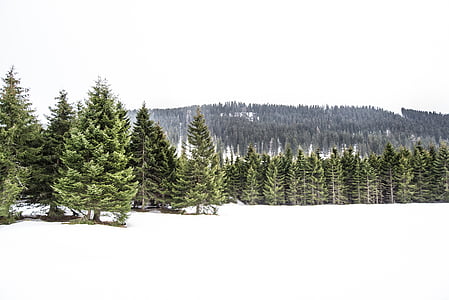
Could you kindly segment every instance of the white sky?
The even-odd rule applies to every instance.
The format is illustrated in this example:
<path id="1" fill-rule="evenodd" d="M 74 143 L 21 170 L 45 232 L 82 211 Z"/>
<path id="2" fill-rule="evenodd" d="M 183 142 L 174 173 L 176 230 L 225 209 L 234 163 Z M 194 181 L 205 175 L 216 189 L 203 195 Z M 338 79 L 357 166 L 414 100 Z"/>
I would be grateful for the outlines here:
<path id="1" fill-rule="evenodd" d="M 47 106 L 53 106 L 59 89 L 67 89 L 71 101 L 83 99 L 98 76 L 107 78 L 113 89 L 128 108 L 139 108 L 144 99 L 151 108 L 175 107 L 185 105 L 224 102 L 232 100 L 257 103 L 374 105 L 398 112 L 403 107 L 449 113 L 449 0 L 383 0 L 369 1 L 353 0 L 289 1 L 237 0 L 215 1 L 209 0 L 113 1 L 78 0 L 74 1 L 48 0 L 0 0 L 1 49 L 0 54 L 0 74 L 3 78 L 11 65 L 15 65 L 24 86 L 30 88 L 31 99 L 39 114 L 47 113 Z"/>

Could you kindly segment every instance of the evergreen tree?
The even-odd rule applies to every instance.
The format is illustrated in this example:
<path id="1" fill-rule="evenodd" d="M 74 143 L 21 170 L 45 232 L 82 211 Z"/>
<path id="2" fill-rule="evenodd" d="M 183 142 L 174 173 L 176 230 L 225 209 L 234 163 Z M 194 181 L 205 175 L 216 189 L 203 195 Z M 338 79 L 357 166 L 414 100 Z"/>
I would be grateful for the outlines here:
<path id="1" fill-rule="evenodd" d="M 19 166 L 13 162 L 8 158 L 9 155 L 5 151 L 0 143 L 0 224 L 7 223 L 11 221 L 11 206 L 15 203 L 24 187 L 20 180 L 21 177 L 24 177 L 24 174 L 20 174 L 26 170 L 21 170 Z M 0 133 L 2 128 L 0 127 Z"/>
<path id="2" fill-rule="evenodd" d="M 379 179 L 377 173 L 375 166 L 377 161 L 377 157 L 375 154 L 371 154 L 370 157 L 363 159 L 360 164 L 361 184 L 361 191 L 363 203 L 368 204 L 379 203 L 380 199 Z"/>
<path id="3" fill-rule="evenodd" d="M 433 170 L 434 170 L 436 187 L 435 194 L 437 200 L 445 202 L 449 202 L 449 150 L 447 145 L 444 142 L 440 147 L 436 158 Z"/>
<path id="4" fill-rule="evenodd" d="M 326 160 L 325 169 L 326 182 L 328 190 L 329 202 L 333 204 L 343 204 L 343 172 L 339 155 L 337 150 L 334 146 L 331 153 L 330 158 Z"/>
<path id="5" fill-rule="evenodd" d="M 142 108 L 138 111 L 135 125 L 132 132 L 130 148 L 133 156 L 132 163 L 135 171 L 135 175 L 139 182 L 138 191 L 135 202 L 138 202 L 144 209 L 147 203 L 152 206 L 170 205 L 172 185 L 174 181 L 175 161 L 175 151 L 168 141 L 161 127 L 153 122 L 150 118 L 149 110 L 143 104 Z"/>
<path id="6" fill-rule="evenodd" d="M 431 178 L 430 173 L 431 167 L 428 163 L 430 159 L 429 158 L 429 154 L 424 148 L 420 142 L 413 148 L 412 162 L 413 178 L 411 183 L 414 188 L 414 197 L 417 202 L 427 202 L 430 198 L 430 182 Z"/>
<path id="7" fill-rule="evenodd" d="M 204 116 L 198 107 L 197 112 L 188 128 L 188 144 L 190 152 L 190 157 L 187 162 L 187 171 L 189 188 L 185 196 L 185 206 L 194 206 L 196 209 L 196 214 L 213 212 L 216 213 L 216 205 L 220 205 L 223 201 L 222 188 L 222 180 L 217 178 L 217 174 L 220 173 L 220 167 L 209 130 L 206 124 Z"/>
<path id="8" fill-rule="evenodd" d="M 50 109 L 51 114 L 48 118 L 48 124 L 47 128 L 44 132 L 44 143 L 43 152 L 45 163 L 45 172 L 43 182 L 44 182 L 43 191 L 44 199 L 42 202 L 50 205 L 48 216 L 51 218 L 56 218 L 62 215 L 63 213 L 59 208 L 58 210 L 56 195 L 54 195 L 52 186 L 58 177 L 59 175 L 58 171 L 62 164 L 61 158 L 64 148 L 64 141 L 68 134 L 74 120 L 75 114 L 73 107 L 69 104 L 66 91 L 62 90 L 56 98 L 57 102 L 56 106 Z"/>
<path id="9" fill-rule="evenodd" d="M 382 177 L 383 191 L 385 195 L 385 200 L 391 203 L 395 203 L 396 201 L 398 183 L 397 176 L 397 171 L 399 162 L 399 158 L 396 152 L 391 143 L 388 143 L 385 148 L 382 157 Z"/>
<path id="10" fill-rule="evenodd" d="M 101 212 L 106 211 L 113 214 L 117 222 L 124 223 L 131 206 L 131 202 L 137 191 L 133 176 L 133 170 L 129 166 L 129 157 L 127 151 L 130 141 L 128 122 L 123 116 L 121 108 L 106 81 L 99 79 L 89 93 L 89 98 L 80 114 L 79 118 L 72 128 L 69 136 L 66 140 L 64 152 L 62 156 L 63 165 L 62 175 L 54 186 L 62 205 L 82 212 L 87 219 L 91 219 L 93 213 L 94 221 L 100 221 Z"/>
<path id="11" fill-rule="evenodd" d="M 403 203 L 407 203 L 412 202 L 413 198 L 413 188 L 411 183 L 413 178 L 413 172 L 411 164 L 411 155 L 410 151 L 402 147 L 399 151 L 398 155 L 399 159 L 397 169 L 397 180 L 398 190 L 397 194 L 398 202 Z"/>
<path id="12" fill-rule="evenodd" d="M 343 194 L 342 201 L 346 203 L 358 203 L 357 173 L 357 159 L 355 154 L 352 148 L 344 149 L 341 159 L 343 185 Z"/>
<path id="13" fill-rule="evenodd" d="M 308 204 L 316 205 L 320 204 L 324 204 L 325 198 L 325 186 L 324 171 L 321 158 L 318 152 L 312 152 L 310 156 L 307 159 L 307 176 L 306 195 Z"/>
<path id="14" fill-rule="evenodd" d="M 298 149 L 297 158 L 294 165 L 295 174 L 294 181 L 294 187 L 295 193 L 297 198 L 296 203 L 302 205 L 307 205 L 308 203 L 307 184 L 308 178 L 307 174 L 308 170 L 308 165 L 307 160 L 302 150 Z"/>
<path id="15" fill-rule="evenodd" d="M 13 66 L 3 79 L 4 84 L 0 92 L 0 109 L 1 139 L 3 148 L 3 152 L 7 154 L 7 159 L 16 165 L 14 169 L 23 176 L 19 179 L 23 188 L 23 195 L 26 199 L 36 201 L 42 199 L 42 182 L 43 178 L 42 173 L 42 129 L 33 113 L 29 99 L 28 90 L 20 86 L 20 78 L 19 80 Z"/>
<path id="16" fill-rule="evenodd" d="M 292 179 L 293 160 L 293 156 L 291 147 L 288 144 L 285 151 L 283 154 L 280 154 L 279 169 L 280 176 L 282 180 L 282 190 L 284 197 L 284 203 L 291 204 L 289 201 L 292 196 L 292 186 L 291 188 L 293 177 Z"/>
<path id="17" fill-rule="evenodd" d="M 251 165 L 250 163 L 247 173 L 247 177 L 245 187 L 243 191 L 243 197 L 242 199 L 245 203 L 253 205 L 258 203 L 259 197 L 259 186 L 257 178 L 257 171 L 252 163 Z"/>
<path id="18" fill-rule="evenodd" d="M 264 183 L 264 196 L 266 204 L 273 205 L 285 204 L 284 200 L 283 185 L 282 177 L 278 170 L 279 160 L 278 156 L 275 158 L 270 160 L 268 166 L 266 175 L 266 179 Z"/>

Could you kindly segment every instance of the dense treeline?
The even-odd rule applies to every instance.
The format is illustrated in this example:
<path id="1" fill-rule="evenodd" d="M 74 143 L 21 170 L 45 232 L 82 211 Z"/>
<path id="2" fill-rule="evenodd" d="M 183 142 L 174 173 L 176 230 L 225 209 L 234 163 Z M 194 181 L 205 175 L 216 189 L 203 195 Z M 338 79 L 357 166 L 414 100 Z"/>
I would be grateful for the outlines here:
<path id="1" fill-rule="evenodd" d="M 447 120 L 445 115 L 404 110 L 402 117 L 373 108 L 333 107 L 294 107 L 230 103 L 204 107 L 213 118 L 209 123 L 200 108 L 165 110 L 158 111 L 172 117 L 170 126 L 178 126 L 178 134 L 186 139 L 176 148 L 163 131 L 163 121 L 157 122 L 155 110 L 151 112 L 144 104 L 137 112 L 132 123 L 122 103 L 118 100 L 105 80 L 99 78 L 88 92 L 88 98 L 75 107 L 69 103 L 67 92 L 60 91 L 45 128 L 37 120 L 32 109 L 27 89 L 22 88 L 13 67 L 5 76 L 0 92 L 0 224 L 14 221 L 14 204 L 26 202 L 48 206 L 48 219 L 59 220 L 65 218 L 70 211 L 81 222 L 101 222 L 107 214 L 115 224 L 124 224 L 132 207 L 145 210 L 150 207 L 173 210 L 182 210 L 187 207 L 193 207 L 196 214 L 217 212 L 217 206 L 226 202 L 239 200 L 248 204 L 293 205 L 376 203 L 449 202 L 449 149 L 442 140 L 447 139 Z M 294 151 L 295 140 L 308 135 L 310 124 L 317 124 L 315 137 L 322 142 L 325 135 L 333 131 L 340 147 L 331 147 L 328 153 L 302 150 L 299 143 Z M 236 136 L 239 146 L 259 138 L 257 146 L 249 143 L 244 156 L 234 156 L 232 152 L 224 162 L 217 149 L 231 143 Z M 374 128 L 379 129 L 379 136 L 385 135 L 385 145 L 378 139 L 380 150 L 373 151 L 373 143 L 365 133 Z M 434 135 L 427 139 L 428 145 L 420 141 L 410 144 L 410 138 L 401 146 L 394 146 L 402 140 L 395 138 L 414 134 L 418 137 Z M 343 147 L 347 141 L 338 135 L 340 131 L 357 140 L 357 148 Z M 268 136 L 276 132 L 279 142 L 265 144 L 264 130 Z M 424 126 L 413 129 L 406 127 L 422 122 L 435 126 L 429 130 Z M 383 120 L 383 124 L 374 121 L 373 115 Z M 215 129 L 215 136 L 210 133 L 209 126 Z M 218 131 L 227 139 L 217 138 Z M 367 147 L 363 153 L 363 140 Z M 438 148 L 429 142 L 439 143 Z M 323 122 L 323 114 L 329 117 Z M 398 131 L 394 136 L 392 128 Z M 351 123 L 352 129 L 346 130 Z"/>
<path id="2" fill-rule="evenodd" d="M 285 152 L 273 157 L 266 154 L 258 154 L 253 146 L 249 146 L 247 153 L 243 158 L 238 157 L 233 161 L 227 161 L 224 167 L 226 174 L 226 191 L 230 197 L 248 204 L 294 205 L 341 204 L 356 204 L 360 203 L 369 204 L 392 203 L 431 202 L 449 202 L 449 148 L 444 144 L 437 149 L 433 147 L 427 149 L 418 142 L 411 151 L 403 147 L 395 149 L 391 144 L 387 144 L 382 154 L 378 155 L 373 153 L 363 158 L 351 148 L 345 150 L 341 153 L 334 147 L 329 158 L 323 158 L 319 152 L 312 152 L 309 156 L 300 149 L 295 156 L 289 147 Z"/>
<path id="3" fill-rule="evenodd" d="M 250 144 L 254 145 L 258 152 L 274 155 L 284 151 L 288 145 L 296 152 L 298 148 L 307 151 L 311 148 L 321 150 L 328 157 L 334 146 L 340 149 L 352 147 L 363 155 L 371 153 L 381 154 L 387 142 L 396 147 L 403 146 L 411 150 L 418 140 L 425 146 L 438 145 L 443 141 L 449 141 L 449 115 L 416 111 L 403 109 L 402 116 L 374 107 L 331 106 L 307 106 L 303 105 L 293 106 L 262 104 L 248 104 L 233 102 L 223 104 L 205 105 L 201 107 L 213 136 L 216 141 L 219 151 L 223 153 L 230 149 L 236 155 L 243 155 Z M 186 127 L 191 120 L 195 107 L 186 107 L 173 109 L 155 109 L 151 111 L 152 116 L 166 131 L 171 143 L 181 145 L 186 136 Z M 135 115 L 135 111 L 130 111 L 131 118 Z"/>

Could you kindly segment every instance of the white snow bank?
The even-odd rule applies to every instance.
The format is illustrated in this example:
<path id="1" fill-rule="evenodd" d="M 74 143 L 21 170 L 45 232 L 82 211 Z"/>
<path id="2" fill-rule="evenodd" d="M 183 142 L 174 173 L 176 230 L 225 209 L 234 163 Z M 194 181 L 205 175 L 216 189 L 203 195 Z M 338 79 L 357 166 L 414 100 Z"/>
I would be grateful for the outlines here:
<path id="1" fill-rule="evenodd" d="M 175 215 L 151 213 L 131 213 L 128 228 L 36 222 L 29 221 L 0 227 L 0 256 L 3 260 L 0 273 L 0 299 L 35 299 L 39 300 L 85 299 L 208 299 L 333 299 L 352 300 L 386 299 L 428 300 L 449 298 L 449 204 L 411 204 L 401 205 L 282 207 L 228 205 L 220 208 L 218 216 Z"/>

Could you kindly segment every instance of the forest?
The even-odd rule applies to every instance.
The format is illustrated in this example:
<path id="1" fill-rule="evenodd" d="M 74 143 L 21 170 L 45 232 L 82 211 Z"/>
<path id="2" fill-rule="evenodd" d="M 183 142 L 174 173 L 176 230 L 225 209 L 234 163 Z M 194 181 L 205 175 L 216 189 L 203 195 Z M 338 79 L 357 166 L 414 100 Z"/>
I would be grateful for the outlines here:
<path id="1" fill-rule="evenodd" d="M 11 68 L 3 79 L 0 95 L 0 223 L 10 223 L 21 217 L 14 210 L 17 205 L 31 203 L 48 207 L 47 220 L 61 220 L 70 212 L 76 222 L 93 223 L 105 223 L 102 219 L 106 213 L 114 220 L 107 224 L 124 225 L 131 209 L 157 208 L 163 211 L 182 213 L 186 207 L 194 207 L 194 214 L 217 214 L 219 204 L 240 201 L 246 204 L 285 205 L 362 204 L 429 202 L 449 202 L 449 150 L 445 142 L 448 138 L 448 117 L 444 115 L 403 109 L 401 116 L 372 107 L 321 107 L 265 105 L 248 105 L 235 102 L 215 105 L 165 110 L 149 110 L 144 103 L 138 111 L 128 112 L 115 95 L 106 80 L 99 78 L 88 91 L 88 99 L 76 106 L 70 103 L 67 92 L 59 91 L 45 127 L 38 121 L 32 109 L 28 90 L 22 86 L 15 69 Z"/>
<path id="2" fill-rule="evenodd" d="M 203 105 L 201 109 L 205 116 L 207 124 L 216 143 L 218 152 L 226 154 L 245 155 L 247 148 L 252 143 L 259 153 L 281 154 L 289 145 L 295 153 L 299 149 L 309 152 L 310 148 L 319 149 L 325 156 L 329 156 L 334 146 L 340 150 L 351 147 L 362 155 L 368 155 L 372 153 L 381 154 L 385 146 L 389 142 L 395 147 L 403 146 L 411 150 L 419 140 L 424 146 L 438 145 L 443 141 L 449 141 L 449 115 L 432 112 L 423 112 L 403 108 L 400 115 L 376 107 L 332 106 L 310 106 L 302 105 L 292 106 L 265 104 L 249 104 L 234 102 L 228 102 L 223 104 Z M 162 126 L 167 133 L 169 140 L 175 145 L 181 145 L 186 138 L 186 129 L 197 107 L 184 107 L 173 109 L 151 109 L 151 117 Z M 134 119 L 137 111 L 133 110 L 129 112 L 130 119 Z"/>

